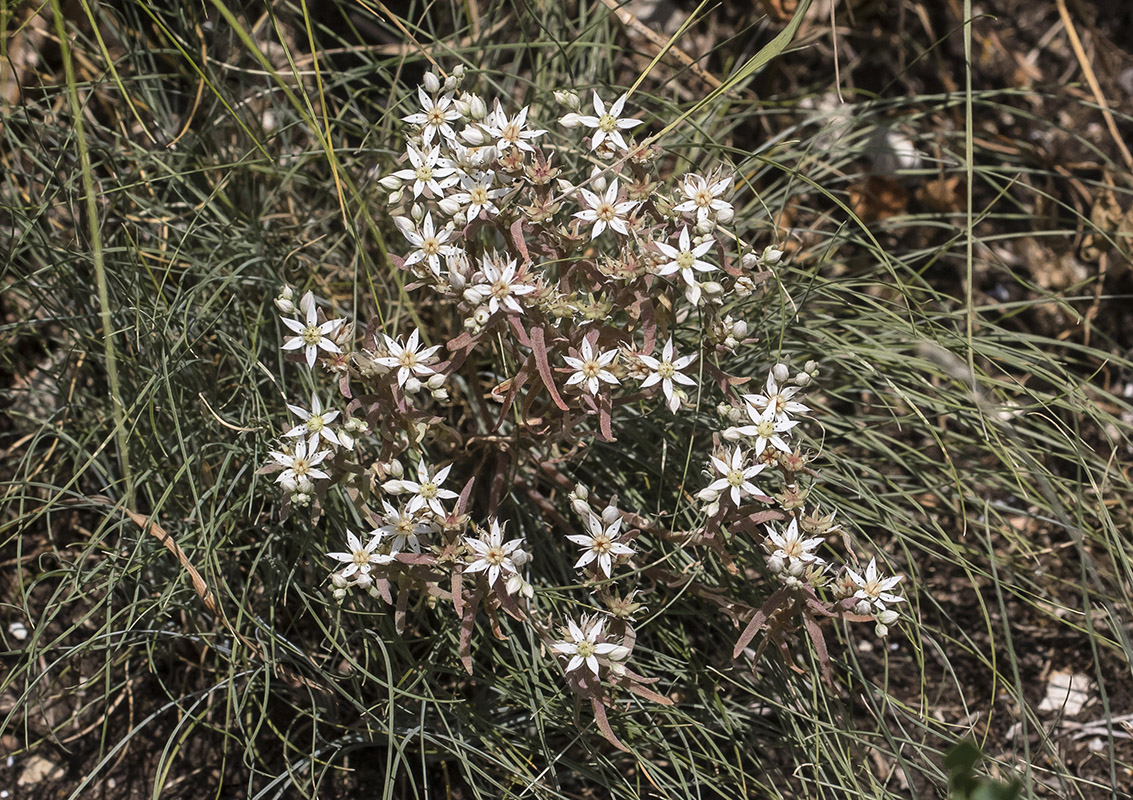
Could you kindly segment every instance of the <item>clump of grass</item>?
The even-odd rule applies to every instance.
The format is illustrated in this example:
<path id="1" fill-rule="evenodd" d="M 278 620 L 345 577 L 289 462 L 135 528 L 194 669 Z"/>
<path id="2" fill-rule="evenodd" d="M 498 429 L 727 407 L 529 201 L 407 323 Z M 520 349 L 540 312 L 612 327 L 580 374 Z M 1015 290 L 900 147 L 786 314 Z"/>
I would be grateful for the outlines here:
<path id="1" fill-rule="evenodd" d="M 757 672 L 719 667 L 737 629 L 705 618 L 696 598 L 659 592 L 642 660 L 675 704 L 635 707 L 617 719 L 624 755 L 590 733 L 529 632 L 505 626 L 509 641 L 476 649 L 475 682 L 459 672 L 456 627 L 425 609 L 413 634 L 399 637 L 381 609 L 355 608 L 349 625 L 324 589 L 325 530 L 275 516 L 276 493 L 255 475 L 286 406 L 306 391 L 282 357 L 273 299 L 282 283 L 311 289 L 345 308 L 378 314 L 392 326 L 446 324 L 415 305 L 386 256 L 396 238 L 374 178 L 389 171 L 411 92 L 432 60 L 480 67 L 493 90 L 549 110 L 555 88 L 633 84 L 643 69 L 622 56 L 622 34 L 605 10 L 554 4 L 538 14 L 496 5 L 377 18 L 345 4 L 316 17 L 290 5 L 252 19 L 217 4 L 208 16 L 131 7 L 63 19 L 75 68 L 68 81 L 48 9 L 19 21 L 20 44 L 39 61 L 25 68 L 21 100 L 3 119 L 3 420 L 3 537 L 4 735 L 14 737 L 17 764 L 36 753 L 74 765 L 60 782 L 76 795 L 114 779 L 143 793 L 344 796 L 381 786 L 384 796 L 483 793 L 575 797 L 601 786 L 610 796 L 872 796 L 879 791 L 916 795 L 948 784 L 942 754 L 967 732 L 1034 796 L 1112 797 L 1128 768 L 1127 742 L 1115 726 L 1097 725 L 1102 768 L 1077 763 L 1073 738 L 1038 708 L 1044 670 L 1070 668 L 1093 678 L 1096 720 L 1129 714 L 1119 677 L 1129 658 L 1129 477 L 1118 468 L 1130 448 L 1129 355 L 1119 304 L 1129 294 L 1120 239 L 1069 205 L 1053 205 L 1041 228 L 1032 221 L 1056 171 L 937 123 L 963 120 L 964 92 L 897 100 L 854 97 L 840 138 L 830 139 L 830 121 L 787 93 L 773 110 L 743 101 L 746 85 L 695 111 L 667 141 L 689 164 L 729 157 L 752 182 L 736 206 L 742 234 L 758 239 L 790 213 L 795 237 L 780 280 L 784 298 L 748 320 L 761 339 L 741 368 L 759 379 L 784 349 L 823 361 L 823 508 L 840 508 L 861 551 L 879 550 L 907 577 L 914 613 L 886 648 L 849 635 L 832 647 L 838 689 L 815 682 L 813 654 L 761 661 Z M 914 205 L 879 223 L 854 202 L 864 144 L 897 115 L 926 159 L 910 175 L 970 182 L 974 213 Z M 668 492 L 685 478 L 687 440 L 644 416 L 624 447 L 595 449 L 570 475 L 647 509 L 671 509 Z M 1094 273 L 1055 289 L 1034 265 L 1005 266 L 1014 242 L 1065 243 L 1080 224 L 1094 236 L 1111 264 L 1106 284 Z M 685 96 L 691 78 L 663 59 L 638 87 L 642 102 L 677 116 L 697 106 Z M 972 92 L 975 123 L 1019 106 L 1015 93 Z M 85 169 L 67 98 L 73 89 L 84 112 Z M 722 46 L 708 63 L 735 66 Z M 660 446 L 662 460 L 628 457 Z M 1089 340 L 1069 324 L 1089 319 Z"/>

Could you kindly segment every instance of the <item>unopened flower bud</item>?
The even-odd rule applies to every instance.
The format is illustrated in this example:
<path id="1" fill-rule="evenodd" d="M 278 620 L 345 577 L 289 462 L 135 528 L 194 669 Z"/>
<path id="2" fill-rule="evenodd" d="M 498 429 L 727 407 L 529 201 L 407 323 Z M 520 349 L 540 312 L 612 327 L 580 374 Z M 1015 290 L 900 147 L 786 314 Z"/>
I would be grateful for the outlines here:
<path id="1" fill-rule="evenodd" d="M 673 214 L 671 202 L 667 198 L 660 196 L 656 196 L 653 198 L 653 203 L 659 214 L 664 217 L 669 217 Z"/>
<path id="2" fill-rule="evenodd" d="M 767 564 L 769 571 L 773 574 L 781 573 L 784 567 L 784 559 L 780 556 L 772 556 L 768 558 Z"/>
<path id="3" fill-rule="evenodd" d="M 613 663 L 608 666 L 612 675 L 619 677 L 623 677 L 626 675 L 627 669 L 625 665 L 620 663 Z"/>
<path id="4" fill-rule="evenodd" d="M 712 489 L 706 488 L 699 491 L 696 498 L 702 502 L 711 503 L 715 501 L 719 498 L 719 492 Z"/>
<path id="5" fill-rule="evenodd" d="M 415 222 L 420 223 L 424 218 L 427 210 L 419 203 L 415 203 L 411 206 L 410 215 Z"/>
<path id="6" fill-rule="evenodd" d="M 783 363 L 776 363 L 771 370 L 773 376 L 778 383 L 785 383 L 789 378 L 789 367 Z"/>
<path id="7" fill-rule="evenodd" d="M 295 313 L 296 308 L 291 299 L 291 292 L 290 288 L 285 286 L 278 297 L 274 298 L 274 303 L 279 310 L 285 314 L 290 314 Z"/>
<path id="8" fill-rule="evenodd" d="M 871 606 L 868 600 L 862 599 L 855 605 L 855 612 L 860 615 L 867 616 L 871 614 Z"/>
<path id="9" fill-rule="evenodd" d="M 464 118 L 469 118 L 470 114 L 470 95 L 465 95 L 460 98 L 452 101 L 452 108 Z"/>
<path id="10" fill-rule="evenodd" d="M 718 222 L 725 225 L 731 222 L 734 217 L 734 209 L 730 206 L 726 206 L 717 212 L 716 218 Z"/>
<path id="11" fill-rule="evenodd" d="M 430 376 L 427 381 L 426 384 L 429 390 L 435 390 L 443 387 L 446 379 L 444 375 L 438 373 Z"/>
<path id="12" fill-rule="evenodd" d="M 704 507 L 704 513 L 709 517 L 714 517 L 718 514 L 720 510 L 720 506 L 718 500 L 710 503 Z"/>
<path id="13" fill-rule="evenodd" d="M 430 394 L 433 399 L 439 402 L 447 402 L 449 398 L 448 390 L 444 388 L 440 388 L 432 391 Z"/>
<path id="14" fill-rule="evenodd" d="M 580 107 L 580 98 L 573 90 L 554 90 L 554 97 L 557 102 L 571 111 L 578 111 Z"/>
<path id="15" fill-rule="evenodd" d="M 479 95 L 472 95 L 469 101 L 469 117 L 474 120 L 483 120 L 487 114 L 487 107 L 485 102 Z"/>
<path id="16" fill-rule="evenodd" d="M 452 223 L 457 229 L 462 228 L 468 223 L 467 214 L 462 208 L 452 215 Z"/>
<path id="17" fill-rule="evenodd" d="M 755 269 L 759 263 L 759 257 L 755 254 L 751 252 L 746 252 L 741 258 L 741 266 L 745 269 Z"/>
<path id="18" fill-rule="evenodd" d="M 420 380 L 413 376 L 409 376 L 405 382 L 403 389 L 406 394 L 415 394 L 421 390 L 422 384 Z"/>
<path id="19" fill-rule="evenodd" d="M 454 74 L 447 77 L 442 84 L 442 90 L 445 92 L 453 92 L 459 85 L 460 79 Z"/>
<path id="20" fill-rule="evenodd" d="M 797 559 L 790 559 L 788 566 L 788 571 L 791 576 L 796 578 L 802 576 L 805 571 L 806 567 L 805 563 Z"/>
<path id="21" fill-rule="evenodd" d="M 559 123 L 563 128 L 570 129 L 578 127 L 581 123 L 581 115 L 574 112 L 569 112 L 559 119 Z"/>
<path id="22" fill-rule="evenodd" d="M 340 603 L 344 600 L 347 593 L 345 588 L 337 588 L 332 593 L 333 598 Z"/>
<path id="23" fill-rule="evenodd" d="M 404 191 L 401 189 L 390 192 L 387 198 L 387 204 L 391 206 L 395 206 L 401 203 L 404 196 Z"/>
<path id="24" fill-rule="evenodd" d="M 315 488 L 313 482 L 308 478 L 302 478 L 298 483 L 298 490 L 300 493 L 310 495 L 314 493 Z"/>
<path id="25" fill-rule="evenodd" d="M 738 339 L 742 339 L 746 337 L 749 331 L 749 327 L 745 320 L 740 319 L 732 323 L 731 328 L 731 334 Z"/>
<path id="26" fill-rule="evenodd" d="M 363 589 L 369 588 L 374 581 L 368 572 L 361 572 L 355 580 L 357 586 Z"/>
<path id="27" fill-rule="evenodd" d="M 624 661 L 630 654 L 630 648 L 623 645 L 616 645 L 610 652 L 606 654 L 606 658 L 612 661 Z"/>
<path id="28" fill-rule="evenodd" d="M 426 90 L 431 93 L 437 93 L 441 87 L 441 83 L 439 77 L 431 71 L 430 71 L 425 74 L 423 81 L 423 85 Z"/>
<path id="29" fill-rule="evenodd" d="M 382 484 L 382 490 L 388 494 L 395 495 L 404 493 L 406 489 L 403 482 L 397 479 L 392 479 Z"/>
<path id="30" fill-rule="evenodd" d="M 769 265 L 773 265 L 780 261 L 783 255 L 783 251 L 772 246 L 768 246 L 763 252 L 762 259 L 763 263 Z"/>
<path id="31" fill-rule="evenodd" d="M 477 126 L 470 126 L 463 131 L 461 135 L 468 143 L 474 146 L 480 146 L 486 144 L 490 138 L 487 133 Z"/>
<path id="32" fill-rule="evenodd" d="M 718 298 L 722 296 L 724 292 L 724 287 L 718 281 L 708 281 L 701 283 L 702 293 L 711 298 Z"/>
<path id="33" fill-rule="evenodd" d="M 899 612 L 891 609 L 887 609 L 881 612 L 877 615 L 877 620 L 883 624 L 887 625 L 891 625 L 897 621 L 899 617 Z"/>
<path id="34" fill-rule="evenodd" d="M 590 173 L 591 185 L 592 191 L 599 193 L 604 191 L 607 187 L 607 181 L 605 173 L 602 168 L 598 166 L 593 166 Z"/>
<path id="35" fill-rule="evenodd" d="M 474 286 L 465 289 L 462 294 L 465 301 L 472 306 L 479 306 L 483 300 L 483 296 L 478 287 Z"/>
<path id="36" fill-rule="evenodd" d="M 292 504 L 299 507 L 306 507 L 310 505 L 311 499 L 311 495 L 303 492 L 298 492 L 291 496 Z"/>
<path id="37" fill-rule="evenodd" d="M 458 213 L 461 209 L 461 205 L 460 201 L 451 196 L 443 198 L 438 204 L 438 207 L 442 213 L 450 217 Z"/>
<path id="38" fill-rule="evenodd" d="M 332 573 L 331 578 L 332 584 L 335 589 L 343 589 L 348 585 L 348 581 L 339 573 Z"/>
<path id="39" fill-rule="evenodd" d="M 695 233 L 702 235 L 707 235 L 711 234 L 715 227 L 715 221 L 709 217 L 704 217 L 706 218 L 698 220 L 694 228 Z"/>
<path id="40" fill-rule="evenodd" d="M 879 638 L 886 638 L 888 634 L 888 626 L 879 622 L 875 627 L 874 631 L 876 636 Z"/>
<path id="41" fill-rule="evenodd" d="M 392 192 L 399 189 L 403 186 L 401 179 L 393 175 L 389 175 L 379 179 L 379 184 L 388 191 Z"/>
<path id="42" fill-rule="evenodd" d="M 738 442 L 743 436 L 736 427 L 729 427 L 723 431 L 721 435 L 724 440 L 731 442 Z"/>
<path id="43" fill-rule="evenodd" d="M 817 362 L 813 360 L 808 360 L 804 365 L 804 372 L 811 376 L 813 378 L 818 376 L 819 366 Z"/>
<path id="44" fill-rule="evenodd" d="M 479 306 L 473 314 L 473 318 L 478 325 L 482 326 L 486 324 L 490 318 L 491 314 L 490 310 L 484 306 Z"/>

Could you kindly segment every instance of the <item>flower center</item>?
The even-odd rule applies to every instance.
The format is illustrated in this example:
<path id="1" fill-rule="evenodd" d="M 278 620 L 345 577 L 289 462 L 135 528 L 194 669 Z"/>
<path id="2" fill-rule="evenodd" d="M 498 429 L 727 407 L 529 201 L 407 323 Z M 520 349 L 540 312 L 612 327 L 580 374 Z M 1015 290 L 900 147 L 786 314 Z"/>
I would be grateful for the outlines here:
<path id="1" fill-rule="evenodd" d="M 734 487 L 742 486 L 745 480 L 745 478 L 742 470 L 734 469 L 729 472 L 727 478 L 729 484 Z"/>
<path id="2" fill-rule="evenodd" d="M 297 476 L 301 477 L 307 475 L 310 469 L 310 464 L 308 460 L 304 458 L 295 458 L 292 463 L 292 469 Z"/>
<path id="3" fill-rule="evenodd" d="M 603 533 L 593 537 L 591 548 L 592 550 L 599 554 L 604 554 L 610 552 L 612 548 L 612 542 L 609 536 Z"/>
<path id="4" fill-rule="evenodd" d="M 438 127 L 444 124 L 446 120 L 444 111 L 434 106 L 427 114 L 427 125 L 436 126 Z"/>
<path id="5" fill-rule="evenodd" d="M 353 551 L 353 563 L 359 567 L 364 568 L 370 563 L 370 553 L 363 548 Z"/>
<path id="6" fill-rule="evenodd" d="M 428 256 L 433 256 L 438 254 L 440 250 L 441 244 L 440 240 L 435 237 L 429 237 L 424 239 L 421 245 L 421 251 Z"/>
<path id="7" fill-rule="evenodd" d="M 411 518 L 404 516 L 400 516 L 396 522 L 395 527 L 399 536 L 408 536 L 413 533 L 414 524 Z"/>
<path id="8" fill-rule="evenodd" d="M 325 424 L 321 415 L 313 416 L 308 419 L 306 424 L 309 431 L 313 433 L 321 431 L 324 428 Z"/>
<path id="9" fill-rule="evenodd" d="M 596 645 L 588 640 L 585 640 L 577 644 L 577 654 L 584 659 L 595 655 Z"/>
<path id="10" fill-rule="evenodd" d="M 583 363 L 581 370 L 582 373 L 589 378 L 592 377 L 597 377 L 601 371 L 601 366 L 596 360 L 590 360 Z"/>
<path id="11" fill-rule="evenodd" d="M 484 557 L 485 561 L 494 566 L 500 566 L 507 558 L 507 554 L 502 547 L 494 546 L 489 548 Z"/>
<path id="12" fill-rule="evenodd" d="M 701 189 L 696 192 L 695 201 L 696 205 L 700 207 L 710 207 L 714 199 L 712 193 L 706 189 Z"/>
<path id="13" fill-rule="evenodd" d="M 300 335 L 305 344 L 310 345 L 315 345 L 322 339 L 322 331 L 316 326 L 306 326 Z"/>
<path id="14" fill-rule="evenodd" d="M 798 539 L 788 539 L 784 548 L 783 549 L 789 558 L 799 558 L 803 556 L 804 552 L 801 543 Z"/>
<path id="15" fill-rule="evenodd" d="M 435 483 L 430 481 L 421 484 L 419 491 L 420 496 L 428 500 L 436 497 L 438 489 Z"/>
<path id="16" fill-rule="evenodd" d="M 520 129 L 514 122 L 510 122 L 501 129 L 501 139 L 511 143 L 515 143 L 519 141 L 520 137 Z"/>
<path id="17" fill-rule="evenodd" d="M 472 188 L 469 193 L 473 205 L 485 205 L 489 199 L 487 191 L 485 188 L 479 186 Z"/>
<path id="18" fill-rule="evenodd" d="M 595 212 L 597 219 L 608 223 L 617 217 L 616 210 L 613 204 L 603 202 L 596 207 Z"/>
<path id="19" fill-rule="evenodd" d="M 399 364 L 401 367 L 414 368 L 417 364 L 416 354 L 408 351 L 403 351 L 399 358 Z"/>
<path id="20" fill-rule="evenodd" d="M 774 434 L 774 421 L 769 419 L 764 419 L 759 422 L 757 426 L 757 432 L 759 437 L 765 439 L 770 439 Z"/>
<path id="21" fill-rule="evenodd" d="M 510 283 L 501 279 L 493 283 L 491 289 L 491 294 L 498 299 L 504 299 L 510 295 Z"/>
<path id="22" fill-rule="evenodd" d="M 671 379 L 676 371 L 674 365 L 670 362 L 661 362 L 657 369 L 657 374 L 659 375 L 664 379 Z"/>
<path id="23" fill-rule="evenodd" d="M 676 262 L 680 269 L 684 270 L 692 268 L 695 261 L 695 257 L 691 251 L 684 251 L 677 255 Z"/>
<path id="24" fill-rule="evenodd" d="M 599 120 L 598 128 L 604 132 L 608 133 L 617 128 L 617 119 L 609 114 L 607 113 L 602 116 Z"/>
<path id="25" fill-rule="evenodd" d="M 422 166 L 417 168 L 415 172 L 417 180 L 426 183 L 432 180 L 433 176 L 433 168 L 427 165 Z"/>

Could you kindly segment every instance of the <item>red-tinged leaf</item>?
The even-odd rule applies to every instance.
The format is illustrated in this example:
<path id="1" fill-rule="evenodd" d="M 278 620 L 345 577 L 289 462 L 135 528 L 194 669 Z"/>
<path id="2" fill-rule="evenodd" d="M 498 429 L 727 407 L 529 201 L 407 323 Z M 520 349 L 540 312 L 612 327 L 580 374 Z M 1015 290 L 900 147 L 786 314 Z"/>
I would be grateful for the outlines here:
<path id="1" fill-rule="evenodd" d="M 468 331 L 464 331 L 446 343 L 446 349 L 450 352 L 456 352 L 472 346 L 473 342 L 473 337 Z"/>
<path id="2" fill-rule="evenodd" d="M 560 410 L 566 411 L 570 408 L 563 400 L 557 390 L 549 362 L 548 354 L 544 340 L 544 332 L 542 327 L 534 326 L 530 335 L 530 343 L 538 372 L 552 399 Z"/>
<path id="3" fill-rule="evenodd" d="M 666 706 L 672 705 L 673 701 L 669 698 L 659 694 L 646 687 L 634 682 L 632 682 L 627 685 L 628 690 L 637 695 L 647 700 Z"/>
<path id="4" fill-rule="evenodd" d="M 476 479 L 473 475 L 467 482 L 461 491 L 455 510 L 455 515 L 458 516 L 464 513 L 468 507 L 471 492 Z"/>
<path id="5" fill-rule="evenodd" d="M 616 441 L 612 431 L 611 411 L 609 402 L 607 398 L 603 398 L 598 405 L 598 411 L 600 434 L 603 440 L 610 442 Z"/>
<path id="6" fill-rule="evenodd" d="M 657 335 L 657 325 L 655 315 L 655 310 L 651 299 L 645 298 L 641 303 L 641 313 L 642 331 L 644 336 L 643 353 L 652 353 L 655 346 Z"/>
<path id="7" fill-rule="evenodd" d="M 454 568 L 452 575 L 451 590 L 451 594 L 454 611 L 459 619 L 463 617 L 464 603 L 464 599 L 462 589 L 463 574 L 460 569 Z"/>
<path id="8" fill-rule="evenodd" d="M 531 260 L 523 233 L 523 225 L 524 221 L 523 217 L 518 217 L 511 226 L 510 231 L 513 242 L 517 250 L 525 263 L 529 263 Z"/>
<path id="9" fill-rule="evenodd" d="M 387 256 L 397 269 L 405 269 L 404 265 L 405 259 L 393 253 L 387 253 Z"/>
<path id="10" fill-rule="evenodd" d="M 591 697 L 590 699 L 598 729 L 607 740 L 618 749 L 629 754 L 628 748 L 623 745 L 613 732 L 608 719 L 605 708 L 599 698 Z"/>
<path id="11" fill-rule="evenodd" d="M 789 595 L 790 590 L 785 587 L 781 587 L 773 593 L 756 613 L 746 627 L 735 645 L 732 658 L 737 659 L 758 633 L 764 623 Z"/>
<path id="12" fill-rule="evenodd" d="M 509 323 L 516 335 L 516 337 L 520 344 L 525 347 L 531 347 L 530 338 L 527 332 L 524 328 L 521 320 L 517 315 L 509 314 L 507 318 Z"/>
<path id="13" fill-rule="evenodd" d="M 433 555 L 425 553 L 407 553 L 403 552 L 397 554 L 394 558 L 399 563 L 417 566 L 432 566 L 436 564 L 436 559 Z"/>
<path id="14" fill-rule="evenodd" d="M 400 635 L 404 633 L 407 613 L 407 605 L 409 593 L 404 586 L 400 586 L 396 600 L 395 611 L 395 630 Z"/>
<path id="15" fill-rule="evenodd" d="M 473 672 L 471 652 L 471 640 L 474 627 L 476 611 L 479 603 L 480 593 L 475 591 L 465 608 L 464 615 L 461 621 L 461 628 L 459 638 L 459 651 L 461 663 L 470 676 Z"/>
<path id="16" fill-rule="evenodd" d="M 816 620 L 808 615 L 804 614 L 803 619 L 805 627 L 815 648 L 816 654 L 822 669 L 823 676 L 828 685 L 833 686 L 833 679 L 830 664 L 830 658 L 823 634 Z"/>
<path id="17" fill-rule="evenodd" d="M 390 605 L 393 605 L 393 599 L 389 580 L 385 578 L 379 578 L 374 581 L 374 585 L 377 589 L 379 594 L 383 601 Z"/>

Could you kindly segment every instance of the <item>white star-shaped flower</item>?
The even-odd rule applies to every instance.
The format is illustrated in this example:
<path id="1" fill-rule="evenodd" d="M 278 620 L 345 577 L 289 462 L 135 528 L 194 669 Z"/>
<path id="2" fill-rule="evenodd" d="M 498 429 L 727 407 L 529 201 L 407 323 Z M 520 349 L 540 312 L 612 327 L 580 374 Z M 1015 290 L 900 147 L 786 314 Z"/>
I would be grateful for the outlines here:
<path id="1" fill-rule="evenodd" d="M 296 443 L 293 452 L 289 453 L 282 451 L 271 451 L 270 455 L 273 460 L 286 468 L 276 477 L 276 482 L 300 486 L 305 483 L 310 483 L 317 479 L 327 480 L 330 476 L 324 471 L 316 468 L 331 454 L 328 450 L 316 451 L 308 451 L 307 443 L 305 439 L 300 438 Z"/>
<path id="2" fill-rule="evenodd" d="M 613 373 L 606 369 L 618 356 L 618 351 L 614 349 L 595 355 L 594 351 L 589 339 L 585 339 L 582 344 L 580 352 L 581 358 L 564 356 L 564 360 L 572 369 L 576 370 L 567 381 L 566 385 L 570 386 L 585 383 L 587 391 L 591 394 L 596 396 L 600 387 L 600 381 L 609 384 L 620 384 L 619 380 Z"/>
<path id="3" fill-rule="evenodd" d="M 392 560 L 391 556 L 375 552 L 381 541 L 381 534 L 375 533 L 367 544 L 363 545 L 360 539 L 352 532 L 347 529 L 348 552 L 336 552 L 328 553 L 329 557 L 348 565 L 339 574 L 343 578 L 350 578 L 357 574 L 368 576 L 373 566 L 388 563 Z"/>
<path id="4" fill-rule="evenodd" d="M 566 539 L 586 549 L 574 566 L 578 569 L 596 561 L 600 570 L 608 579 L 611 575 L 613 562 L 616 557 L 632 555 L 634 551 L 631 547 L 619 541 L 622 518 L 606 520 L 590 512 L 587 517 L 588 534 L 568 535 Z"/>
<path id="5" fill-rule="evenodd" d="M 466 297 L 482 302 L 487 299 L 489 313 L 494 314 L 502 307 L 521 315 L 524 311 L 518 299 L 535 291 L 535 286 L 516 279 L 516 261 L 510 258 L 501 266 L 498 262 L 502 259 L 497 253 L 483 258 L 480 274 L 482 280 L 466 291 Z"/>
<path id="6" fill-rule="evenodd" d="M 328 320 L 317 325 L 317 311 L 313 294 L 308 291 L 300 301 L 299 307 L 305 316 L 305 322 L 285 317 L 281 318 L 286 327 L 297 335 L 285 341 L 282 347 L 285 352 L 305 348 L 305 354 L 308 367 L 313 369 L 319 348 L 330 353 L 338 354 L 342 352 L 332 337 L 345 322 L 345 319 Z"/>
<path id="7" fill-rule="evenodd" d="M 428 189 L 428 196 L 439 198 L 444 195 L 444 190 L 457 182 L 455 166 L 446 158 L 441 158 L 439 145 L 423 152 L 410 143 L 407 150 L 409 158 L 413 168 L 401 170 L 393 173 L 394 177 L 407 181 L 413 181 L 413 194 L 415 199 Z"/>
<path id="8" fill-rule="evenodd" d="M 504 113 L 498 99 L 494 110 L 490 118 L 482 127 L 491 137 L 497 139 L 495 146 L 501 153 L 513 145 L 523 151 L 534 152 L 534 147 L 527 141 L 545 134 L 546 130 L 531 130 L 525 129 L 527 115 L 529 107 L 525 106 L 515 117 L 509 119 Z"/>
<path id="9" fill-rule="evenodd" d="M 436 373 L 427 363 L 440 348 L 440 344 L 420 350 L 419 329 L 415 329 L 410 335 L 404 346 L 383 333 L 383 337 L 390 356 L 375 358 L 376 363 L 391 369 L 398 369 L 398 386 L 403 387 L 411 374 L 421 378 L 426 378 Z"/>
<path id="10" fill-rule="evenodd" d="M 297 437 L 309 434 L 309 450 L 314 451 L 320 438 L 338 446 L 345 446 L 328 424 L 339 416 L 339 410 L 322 409 L 321 403 L 316 395 L 312 395 L 310 411 L 296 405 L 288 404 L 288 408 L 303 421 L 284 434 L 285 438 Z"/>
<path id="11" fill-rule="evenodd" d="M 715 481 L 707 487 L 708 491 L 720 492 L 729 491 L 734 507 L 739 507 L 743 496 L 763 495 L 759 488 L 750 481 L 765 468 L 767 464 L 757 464 L 745 466 L 742 450 L 737 446 L 730 457 L 730 461 L 726 462 L 714 456 L 710 457 L 711 463 L 722 477 Z"/>
<path id="12" fill-rule="evenodd" d="M 621 95 L 608 110 L 595 91 L 593 95 L 593 104 L 596 116 L 579 116 L 578 122 L 596 130 L 592 137 L 591 144 L 591 149 L 596 149 L 605 141 L 621 150 L 627 150 L 628 146 L 621 134 L 620 130 L 625 130 L 643 124 L 642 120 L 620 118 L 627 98 L 626 94 Z"/>
<path id="13" fill-rule="evenodd" d="M 786 530 L 781 534 L 769 526 L 765 526 L 768 537 L 765 547 L 770 553 L 769 562 L 773 572 L 777 573 L 785 569 L 788 573 L 797 577 L 809 566 L 825 562 L 812 551 L 823 543 L 823 539 L 818 537 L 807 539 L 800 533 L 797 518 L 792 518 Z"/>
<path id="14" fill-rule="evenodd" d="M 421 112 L 415 113 L 402 118 L 404 122 L 422 127 L 422 140 L 427 146 L 438 131 L 446 139 L 451 141 L 456 138 L 455 132 L 449 123 L 460 119 L 461 115 L 452 104 L 452 93 L 446 93 L 435 99 L 429 96 L 422 87 L 418 87 L 418 96 L 422 108 Z"/>
<path id="15" fill-rule="evenodd" d="M 859 587 L 854 596 L 872 605 L 877 613 L 883 612 L 888 604 L 904 602 L 905 598 L 889 592 L 902 581 L 904 576 L 895 576 L 887 578 L 883 578 L 879 575 L 876 564 L 876 559 L 871 559 L 863 576 L 847 568 L 847 573 L 854 583 Z"/>
<path id="16" fill-rule="evenodd" d="M 686 199 L 673 207 L 674 211 L 684 213 L 695 213 L 697 222 L 704 222 L 710 212 L 717 213 L 726 210 L 732 210 L 731 204 L 719 198 L 731 187 L 732 178 L 726 178 L 710 183 L 704 177 L 694 174 L 688 174 L 681 183 L 681 192 Z"/>
<path id="17" fill-rule="evenodd" d="M 615 177 L 609 184 L 602 197 L 584 188 L 579 190 L 589 208 L 574 214 L 574 217 L 593 224 L 591 239 L 596 238 L 608 227 L 624 236 L 630 234 L 627 226 L 628 216 L 639 204 L 635 201 L 617 202 L 619 187 L 618 181 Z"/>
<path id="18" fill-rule="evenodd" d="M 408 267 L 422 262 L 438 278 L 441 273 L 440 256 L 451 257 L 460 249 L 454 246 L 446 244 L 452 233 L 452 229 L 447 225 L 438 231 L 435 227 L 430 213 L 426 213 L 420 232 L 414 229 L 412 221 L 405 217 L 396 217 L 394 222 L 405 237 L 416 249 L 407 256 L 404 263 Z"/>
<path id="19" fill-rule="evenodd" d="M 565 671 L 572 672 L 585 664 L 595 677 L 599 675 L 600 659 L 607 662 L 624 660 L 629 654 L 629 648 L 609 642 L 598 641 L 602 633 L 604 619 L 591 622 L 584 618 L 581 626 L 568 618 L 567 634 L 569 639 L 555 643 L 551 647 L 553 651 L 561 655 L 571 656 Z"/>
<path id="20" fill-rule="evenodd" d="M 754 439 L 754 455 L 757 459 L 769 444 L 779 452 L 790 453 L 791 448 L 781 434 L 785 434 L 799 424 L 800 420 L 776 419 L 773 413 L 769 413 L 765 410 L 756 423 L 751 425 L 737 427 L 735 430 L 742 435 Z"/>
<path id="21" fill-rule="evenodd" d="M 383 499 L 384 524 L 376 528 L 375 533 L 391 537 L 390 551 L 391 555 L 395 555 L 408 547 L 415 553 L 421 553 L 421 545 L 418 537 L 427 534 L 436 532 L 436 526 L 422 520 L 416 513 L 408 511 L 405 507 L 395 507 Z"/>
<path id="22" fill-rule="evenodd" d="M 463 191 L 450 195 L 449 200 L 456 202 L 464 210 L 469 221 L 475 219 L 485 209 L 491 217 L 501 213 L 493 201 L 507 194 L 510 190 L 506 188 L 492 188 L 494 178 L 492 173 L 480 173 L 474 176 L 466 176 L 461 179 L 461 187 Z"/>
<path id="23" fill-rule="evenodd" d="M 742 396 L 746 404 L 748 414 L 752 421 L 758 425 L 766 415 L 778 422 L 789 421 L 792 414 L 804 414 L 810 411 L 808 407 L 792 399 L 801 388 L 797 386 L 781 387 L 774 377 L 774 370 L 770 370 L 763 394 L 746 394 Z"/>
<path id="24" fill-rule="evenodd" d="M 716 267 L 710 263 L 701 259 L 712 247 L 714 243 L 710 238 L 692 248 L 688 228 L 684 226 L 679 237 L 678 246 L 674 247 L 663 241 L 653 243 L 661 253 L 671 260 L 656 267 L 653 272 L 660 276 L 666 276 L 678 271 L 686 286 L 686 295 L 691 303 L 698 304 L 701 293 L 700 285 L 694 273 L 715 271 Z"/>
<path id="25" fill-rule="evenodd" d="M 408 504 L 407 511 L 412 513 L 427 506 L 437 517 L 445 517 L 447 513 L 441 504 L 441 500 L 458 499 L 458 494 L 449 490 L 440 488 L 451 470 L 451 465 L 445 467 L 433 474 L 422 460 L 417 467 L 417 481 L 402 479 L 401 483 L 405 490 L 413 495 Z"/>
<path id="26" fill-rule="evenodd" d="M 689 366 L 696 358 L 696 354 L 674 359 L 674 348 L 671 336 L 663 349 L 661 360 L 644 354 L 637 357 L 650 371 L 642 384 L 642 388 L 648 388 L 660 382 L 670 410 L 675 414 L 680 405 L 680 397 L 674 392 L 673 381 L 688 386 L 696 386 L 696 380 L 680 372 Z"/>
<path id="27" fill-rule="evenodd" d="M 522 538 L 502 542 L 503 530 L 498 520 L 492 518 L 489 530 L 481 533 L 480 538 L 464 537 L 464 543 L 472 550 L 471 559 L 464 570 L 465 574 L 487 570 L 488 585 L 492 587 L 501 576 L 505 577 L 517 573 L 517 566 L 511 556 L 523 542 Z"/>

